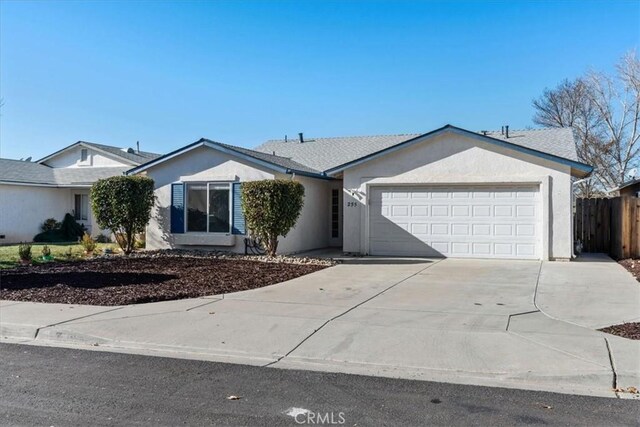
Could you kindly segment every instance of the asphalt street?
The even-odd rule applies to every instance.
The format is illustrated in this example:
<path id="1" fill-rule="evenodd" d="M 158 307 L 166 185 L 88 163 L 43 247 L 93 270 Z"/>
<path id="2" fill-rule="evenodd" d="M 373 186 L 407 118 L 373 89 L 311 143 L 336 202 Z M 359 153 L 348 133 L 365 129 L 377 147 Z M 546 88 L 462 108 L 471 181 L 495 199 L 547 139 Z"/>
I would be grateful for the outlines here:
<path id="1" fill-rule="evenodd" d="M 284 425 L 342 425 L 355 426 L 390 425 L 486 425 L 496 426 L 519 425 L 640 425 L 640 405 L 638 401 L 577 396 L 519 390 L 279 369 L 135 355 L 9 344 L 0 344 L 0 424 L 61 426 L 74 425 L 227 425 L 265 426 Z"/>

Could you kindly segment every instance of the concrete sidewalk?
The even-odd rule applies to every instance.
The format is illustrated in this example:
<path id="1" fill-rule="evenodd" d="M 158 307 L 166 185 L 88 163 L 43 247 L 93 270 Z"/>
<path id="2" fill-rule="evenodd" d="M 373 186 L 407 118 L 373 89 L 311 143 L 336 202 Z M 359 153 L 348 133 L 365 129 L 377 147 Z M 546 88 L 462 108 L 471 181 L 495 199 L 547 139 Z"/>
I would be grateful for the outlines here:
<path id="1" fill-rule="evenodd" d="M 266 366 L 351 373 L 606 396 L 614 396 L 612 387 L 640 386 L 640 343 L 598 332 L 594 328 L 640 318 L 640 286 L 623 268 L 610 260 L 596 259 L 570 263 L 543 263 L 532 261 L 446 260 L 406 259 L 397 261 L 355 260 L 277 285 L 220 296 L 120 307 L 100 307 L 8 302 L 0 302 L 0 336 L 10 341 L 210 360 Z"/>

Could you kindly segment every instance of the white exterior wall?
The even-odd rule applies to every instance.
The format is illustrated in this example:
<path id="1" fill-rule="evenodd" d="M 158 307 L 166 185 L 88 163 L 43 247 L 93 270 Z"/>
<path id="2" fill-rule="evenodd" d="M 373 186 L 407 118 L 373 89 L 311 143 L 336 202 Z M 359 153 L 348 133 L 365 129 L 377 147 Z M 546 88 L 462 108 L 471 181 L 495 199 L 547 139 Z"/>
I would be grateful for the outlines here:
<path id="1" fill-rule="evenodd" d="M 241 182 L 275 178 L 292 179 L 292 175 L 283 175 L 241 160 L 235 157 L 207 147 L 200 147 L 152 167 L 146 171 L 147 176 L 154 179 L 156 200 L 151 221 L 147 227 L 146 244 L 148 249 L 186 248 L 215 249 L 244 253 L 244 235 L 225 235 L 209 233 L 191 233 L 171 234 L 170 229 L 171 184 L 177 182 L 237 181 Z M 329 181 L 318 180 L 304 177 L 294 177 L 305 186 L 305 204 L 299 221 L 286 238 L 280 240 L 278 253 L 288 253 L 328 246 L 330 221 L 329 216 Z"/>
<path id="2" fill-rule="evenodd" d="M 0 244 L 6 244 L 24 242 L 31 242 L 36 234 L 40 233 L 43 222 L 49 218 L 54 218 L 58 221 L 62 221 L 65 215 L 73 212 L 75 206 L 74 199 L 74 194 L 89 194 L 90 188 L 62 188 L 22 185 L 14 185 L 0 184 L 0 235 L 5 235 L 5 239 L 0 239 Z M 101 234 L 110 235 L 108 231 L 100 229 L 97 225 L 89 203 L 89 215 L 87 220 L 77 221 L 86 227 L 88 232 L 94 236 Z"/>
<path id="3" fill-rule="evenodd" d="M 543 218 L 543 258 L 568 258 L 572 257 L 572 200 L 570 167 L 456 134 L 445 134 L 432 139 L 397 151 L 346 170 L 343 175 L 344 189 L 344 252 L 365 253 L 368 242 L 367 217 L 368 187 L 377 184 L 475 184 L 539 183 L 542 200 Z M 348 206 L 350 202 L 355 202 L 355 206 Z"/>
<path id="4" fill-rule="evenodd" d="M 88 158 L 87 162 L 80 162 L 81 151 L 84 147 L 78 146 L 59 154 L 43 163 L 54 168 L 65 168 L 88 167 L 118 167 L 129 166 L 133 167 L 133 163 L 127 164 L 105 155 L 89 148 L 85 148 L 88 150 Z"/>
<path id="5" fill-rule="evenodd" d="M 69 189 L 18 185 L 8 185 L 0 184 L 0 235 L 5 235 L 5 239 L 0 239 L 0 244 L 4 244 L 24 242 L 31 242 L 36 234 L 41 233 L 41 226 L 47 218 L 56 218 L 59 222 L 69 210 L 71 196 Z"/>
<path id="6" fill-rule="evenodd" d="M 330 245 L 331 227 L 330 209 L 331 205 L 331 181 L 322 180 L 298 175 L 294 176 L 278 174 L 277 178 L 288 180 L 292 179 L 301 183 L 305 189 L 304 204 L 299 219 L 294 227 L 285 238 L 279 241 L 278 252 L 284 254 L 298 252 L 327 247 Z"/>

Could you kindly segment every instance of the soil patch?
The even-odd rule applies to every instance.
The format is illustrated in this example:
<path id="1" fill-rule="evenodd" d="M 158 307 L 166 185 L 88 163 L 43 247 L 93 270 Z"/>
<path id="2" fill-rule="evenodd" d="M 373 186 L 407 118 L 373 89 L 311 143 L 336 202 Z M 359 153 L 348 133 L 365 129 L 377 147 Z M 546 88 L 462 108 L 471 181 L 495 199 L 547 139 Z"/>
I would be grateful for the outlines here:
<path id="1" fill-rule="evenodd" d="M 323 269 L 328 265 L 261 262 L 243 259 L 208 257 L 178 257 L 138 256 L 134 257 L 115 256 L 107 258 L 72 262 L 57 262 L 0 270 L 0 299 L 20 301 L 98 305 L 122 305 L 199 297 L 240 291 L 262 287 L 285 281 Z"/>
<path id="2" fill-rule="evenodd" d="M 608 333 L 630 339 L 640 340 L 640 322 L 634 322 L 632 323 L 626 323 L 618 325 L 611 326 L 604 328 L 600 329 L 600 331 Z"/>
<path id="3" fill-rule="evenodd" d="M 640 259 L 623 259 L 625 260 L 620 260 L 619 263 L 625 268 L 640 282 Z"/>

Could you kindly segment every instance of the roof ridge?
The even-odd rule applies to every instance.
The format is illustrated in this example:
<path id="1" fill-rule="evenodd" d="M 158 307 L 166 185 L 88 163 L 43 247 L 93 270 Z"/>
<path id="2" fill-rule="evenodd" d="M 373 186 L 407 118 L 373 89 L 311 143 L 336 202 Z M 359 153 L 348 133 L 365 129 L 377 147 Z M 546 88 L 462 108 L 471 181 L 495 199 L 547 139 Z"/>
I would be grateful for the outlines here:
<path id="1" fill-rule="evenodd" d="M 34 161 L 30 161 L 17 159 L 4 158 L 0 158 L 0 161 L 8 161 L 17 162 L 21 163 L 30 164 L 51 168 L 50 166 L 39 163 Z"/>
<path id="2" fill-rule="evenodd" d="M 573 129 L 570 127 L 544 127 L 542 128 L 520 129 L 509 129 L 510 132 L 515 131 L 523 132 L 538 131 L 556 130 L 560 130 Z M 486 132 L 495 133 L 502 132 L 499 130 L 489 130 Z M 481 132 L 483 131 L 478 131 Z"/>
<path id="3" fill-rule="evenodd" d="M 305 141 L 312 142 L 316 139 L 337 139 L 360 138 L 385 137 L 402 136 L 410 136 L 421 135 L 425 133 L 401 133 L 399 134 L 387 134 L 365 135 L 343 136 L 319 137 L 313 137 L 305 138 Z M 284 142 L 284 139 L 270 139 L 264 142 L 266 143 L 271 142 Z M 294 138 L 293 139 L 289 139 L 286 141 L 297 142 L 297 139 Z"/>

